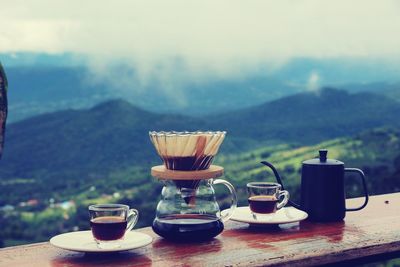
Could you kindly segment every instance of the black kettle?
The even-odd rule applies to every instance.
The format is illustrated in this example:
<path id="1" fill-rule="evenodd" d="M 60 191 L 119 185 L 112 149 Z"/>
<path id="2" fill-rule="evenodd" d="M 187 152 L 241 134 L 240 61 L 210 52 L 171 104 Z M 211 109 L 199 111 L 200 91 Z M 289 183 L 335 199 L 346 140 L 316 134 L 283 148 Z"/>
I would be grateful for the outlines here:
<path id="1" fill-rule="evenodd" d="M 289 201 L 289 204 L 308 213 L 308 219 L 312 221 L 321 222 L 325 222 L 340 221 L 344 219 L 346 211 L 357 211 L 362 209 L 368 204 L 368 196 L 367 187 L 364 174 L 362 170 L 355 168 L 345 168 L 343 162 L 336 160 L 327 158 L 328 150 L 319 150 L 319 158 L 307 160 L 302 163 L 301 180 L 301 201 L 300 205 Z M 345 172 L 350 172 L 357 173 L 362 179 L 365 199 L 363 204 L 359 207 L 355 208 L 346 208 L 345 203 L 344 176 Z M 278 182 L 284 188 L 282 181 L 275 167 L 269 162 L 263 161 L 261 163 L 271 168 L 275 175 Z"/>

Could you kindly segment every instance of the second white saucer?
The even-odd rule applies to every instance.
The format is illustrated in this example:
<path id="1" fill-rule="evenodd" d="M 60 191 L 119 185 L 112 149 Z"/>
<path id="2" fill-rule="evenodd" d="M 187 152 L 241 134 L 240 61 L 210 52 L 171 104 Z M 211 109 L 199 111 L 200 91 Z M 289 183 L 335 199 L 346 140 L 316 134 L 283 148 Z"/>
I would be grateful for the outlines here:
<path id="1" fill-rule="evenodd" d="M 307 213 L 293 207 L 285 207 L 279 210 L 272 215 L 268 216 L 259 216 L 256 218 L 254 218 L 250 209 L 247 205 L 244 207 L 240 207 L 236 208 L 233 215 L 230 219 L 234 221 L 242 222 L 252 224 L 274 224 L 272 225 L 298 222 L 304 220 L 308 217 Z M 226 214 L 230 210 L 222 210 L 222 215 Z"/>

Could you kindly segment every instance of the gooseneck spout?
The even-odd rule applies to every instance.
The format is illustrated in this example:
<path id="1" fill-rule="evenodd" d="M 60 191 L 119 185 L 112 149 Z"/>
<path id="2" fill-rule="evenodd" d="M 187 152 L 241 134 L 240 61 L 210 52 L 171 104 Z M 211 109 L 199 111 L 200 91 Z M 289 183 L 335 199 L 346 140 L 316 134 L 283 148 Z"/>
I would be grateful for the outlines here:
<path id="1" fill-rule="evenodd" d="M 262 161 L 261 163 L 270 168 L 273 172 L 276 178 L 277 182 L 281 185 L 283 191 L 285 188 L 283 184 L 282 180 L 278 172 L 274 166 L 270 163 L 266 161 Z M 287 202 L 292 206 L 298 209 L 301 209 L 300 205 L 297 204 L 290 200 Z"/>

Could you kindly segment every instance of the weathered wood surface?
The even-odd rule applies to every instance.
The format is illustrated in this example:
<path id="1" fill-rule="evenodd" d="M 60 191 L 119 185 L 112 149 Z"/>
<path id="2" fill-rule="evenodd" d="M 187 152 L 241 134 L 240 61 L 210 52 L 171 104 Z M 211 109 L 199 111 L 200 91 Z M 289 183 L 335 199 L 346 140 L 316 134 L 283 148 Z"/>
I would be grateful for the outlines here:
<path id="1" fill-rule="evenodd" d="M 216 238 L 210 241 L 197 244 L 178 244 L 169 242 L 158 237 L 148 227 L 138 230 L 154 236 L 154 242 L 147 247 L 128 252 L 104 255 L 70 252 L 55 248 L 48 243 L 43 243 L 0 249 L 0 266 L 119 266 L 247 266 L 280 265 L 303 266 L 338 262 L 367 256 L 396 251 L 400 251 L 400 193 L 371 197 L 370 203 L 363 211 L 347 213 L 344 222 L 321 224 L 306 222 L 284 225 L 277 229 L 259 228 L 251 228 L 246 224 L 230 222 L 226 224 L 226 230 Z M 363 199 L 347 200 L 348 206 L 360 204 Z"/>

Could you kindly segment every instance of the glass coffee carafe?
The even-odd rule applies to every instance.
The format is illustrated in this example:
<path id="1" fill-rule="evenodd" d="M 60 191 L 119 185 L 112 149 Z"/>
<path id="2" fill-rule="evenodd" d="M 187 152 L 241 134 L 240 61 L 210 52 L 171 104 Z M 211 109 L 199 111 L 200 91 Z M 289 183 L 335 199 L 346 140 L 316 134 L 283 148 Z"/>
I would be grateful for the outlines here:
<path id="1" fill-rule="evenodd" d="M 222 166 L 210 165 L 225 135 L 225 132 L 151 132 L 150 136 L 152 141 L 164 162 L 164 165 L 152 167 L 151 174 L 164 183 L 160 200 L 157 206 L 156 217 L 153 222 L 153 230 L 159 235 L 168 239 L 180 241 L 198 241 L 214 237 L 222 232 L 224 228 L 224 222 L 231 217 L 237 204 L 237 199 L 234 187 L 224 179 L 216 179 L 223 175 L 224 170 Z M 230 193 L 230 210 L 222 217 L 213 186 L 220 184 L 226 185 Z"/>
<path id="2" fill-rule="evenodd" d="M 162 237 L 169 239 L 189 241 L 208 239 L 220 234 L 224 228 L 223 222 L 229 219 L 237 204 L 237 200 L 234 187 L 228 182 L 224 180 L 211 178 L 222 175 L 223 171 L 222 167 L 212 165 L 209 170 L 203 173 L 200 172 L 197 177 L 193 177 L 193 172 L 182 174 L 193 179 L 177 179 L 177 170 L 173 173 L 169 172 L 164 166 L 157 166 L 152 168 L 152 175 L 158 178 L 164 182 L 164 186 L 161 193 L 162 197 L 157 206 L 156 217 L 153 223 L 153 230 Z M 216 199 L 213 185 L 222 184 L 228 187 L 231 194 L 231 210 L 226 215 L 222 216 Z M 178 171 L 181 176 L 183 171 Z M 199 177 L 202 173 L 203 177 Z"/>

